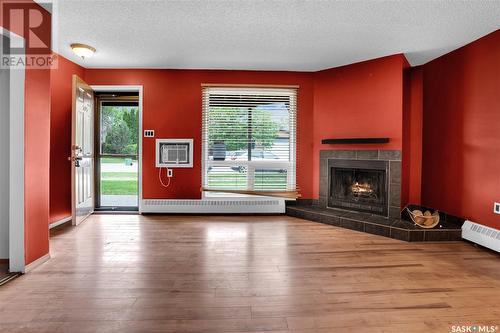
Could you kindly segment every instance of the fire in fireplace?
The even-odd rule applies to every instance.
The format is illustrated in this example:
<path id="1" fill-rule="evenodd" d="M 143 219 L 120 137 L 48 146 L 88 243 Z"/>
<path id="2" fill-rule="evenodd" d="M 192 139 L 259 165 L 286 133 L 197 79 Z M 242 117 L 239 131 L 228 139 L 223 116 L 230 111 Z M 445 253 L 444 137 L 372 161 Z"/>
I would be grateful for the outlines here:
<path id="1" fill-rule="evenodd" d="M 380 215 L 387 216 L 388 210 L 388 189 L 387 180 L 388 162 L 384 161 L 342 160 L 337 160 L 333 159 L 329 161 L 329 191 L 328 206 L 333 207 L 372 213 Z"/>
<path id="2" fill-rule="evenodd" d="M 353 196 L 354 197 L 359 199 L 360 198 L 377 198 L 377 194 L 373 187 L 370 183 L 364 183 L 360 184 L 360 183 L 356 181 L 353 185 L 351 185 L 349 189 Z"/>

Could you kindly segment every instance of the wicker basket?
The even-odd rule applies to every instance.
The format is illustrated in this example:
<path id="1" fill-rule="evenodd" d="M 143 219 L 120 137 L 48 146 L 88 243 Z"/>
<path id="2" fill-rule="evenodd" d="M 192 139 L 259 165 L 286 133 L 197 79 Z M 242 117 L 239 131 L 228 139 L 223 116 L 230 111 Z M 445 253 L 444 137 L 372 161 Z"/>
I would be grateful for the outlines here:
<path id="1" fill-rule="evenodd" d="M 425 213 L 423 213 L 419 210 L 415 210 L 411 211 L 410 209 L 406 208 L 408 214 L 413 222 L 417 225 L 423 228 L 432 228 L 439 224 L 440 218 L 439 213 L 436 209 L 432 214 L 428 211 L 425 211 Z"/>

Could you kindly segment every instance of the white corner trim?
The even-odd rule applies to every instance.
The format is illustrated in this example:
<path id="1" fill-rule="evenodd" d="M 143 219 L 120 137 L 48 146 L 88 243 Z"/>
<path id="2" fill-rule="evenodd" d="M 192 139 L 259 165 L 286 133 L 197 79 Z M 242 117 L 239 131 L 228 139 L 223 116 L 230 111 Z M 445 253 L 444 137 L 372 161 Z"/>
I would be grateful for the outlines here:
<path id="1" fill-rule="evenodd" d="M 51 229 L 63 224 L 72 220 L 72 216 L 69 216 L 54 222 L 50 224 L 49 225 L 49 229 Z"/>
<path id="2" fill-rule="evenodd" d="M 10 98 L 9 131 L 9 154 L 7 158 L 9 159 L 9 183 L 17 186 L 9 186 L 9 272 L 22 272 L 25 270 L 24 223 L 24 188 L 25 184 L 24 179 L 24 137 L 25 69 L 21 67 L 20 68 L 10 69 L 10 89 L 9 94 Z M 1 27 L 0 28 L 0 38 L 6 37 L 20 45 L 25 45 L 24 38 Z"/>
<path id="3" fill-rule="evenodd" d="M 25 266 L 25 268 L 24 273 L 28 273 L 42 264 L 46 262 L 51 258 L 50 253 L 47 253 L 47 254 L 41 257 L 29 264 Z"/>

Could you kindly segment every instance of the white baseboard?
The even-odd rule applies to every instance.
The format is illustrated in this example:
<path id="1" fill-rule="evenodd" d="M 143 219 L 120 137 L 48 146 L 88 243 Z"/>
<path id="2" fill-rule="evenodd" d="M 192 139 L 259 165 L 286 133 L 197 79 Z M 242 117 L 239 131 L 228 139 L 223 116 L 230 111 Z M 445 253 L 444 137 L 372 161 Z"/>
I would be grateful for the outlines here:
<path id="1" fill-rule="evenodd" d="M 201 214 L 205 213 L 218 214 L 245 214 L 258 213 L 281 214 L 285 213 L 285 199 L 261 197 L 263 198 L 223 198 L 211 199 L 189 200 L 149 199 L 142 199 L 141 213 L 186 213 Z"/>
<path id="2" fill-rule="evenodd" d="M 489 227 L 467 220 L 462 227 L 462 238 L 466 239 L 470 241 L 491 249 L 495 251 L 500 252 L 500 231 L 496 229 Z"/>
<path id="3" fill-rule="evenodd" d="M 37 267 L 44 263 L 50 259 L 50 253 L 47 253 L 47 254 L 41 257 L 29 264 L 25 266 L 24 273 L 27 273 L 31 271 Z"/>
<path id="4" fill-rule="evenodd" d="M 49 229 L 51 229 L 63 224 L 72 220 L 72 216 L 69 216 L 54 222 L 50 224 L 49 225 Z"/>

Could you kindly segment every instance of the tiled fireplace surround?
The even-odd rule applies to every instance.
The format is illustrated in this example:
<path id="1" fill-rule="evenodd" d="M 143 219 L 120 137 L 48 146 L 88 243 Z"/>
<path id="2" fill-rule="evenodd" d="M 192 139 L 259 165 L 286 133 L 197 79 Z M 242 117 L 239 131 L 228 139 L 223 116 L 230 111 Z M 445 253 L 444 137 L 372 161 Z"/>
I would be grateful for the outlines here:
<path id="1" fill-rule="evenodd" d="M 388 181 L 389 213 L 390 218 L 400 218 L 401 186 L 401 151 L 397 150 L 320 150 L 320 186 L 318 206 L 323 208 L 327 208 L 329 183 L 328 174 L 328 159 L 355 160 L 371 160 L 388 161 L 389 166 L 387 177 Z"/>
<path id="2" fill-rule="evenodd" d="M 288 215 L 345 228 L 398 239 L 406 241 L 448 241 L 461 239 L 461 226 L 463 222 L 452 216 L 440 212 L 441 221 L 437 227 L 432 229 L 424 229 L 401 217 L 401 163 L 402 155 L 400 150 L 320 150 L 320 187 L 318 200 L 300 200 L 288 203 L 286 211 Z M 387 177 L 388 181 L 388 217 L 366 213 L 326 207 L 328 203 L 328 189 L 329 185 L 328 172 L 328 159 L 351 160 L 372 160 L 387 161 L 389 165 Z"/>

